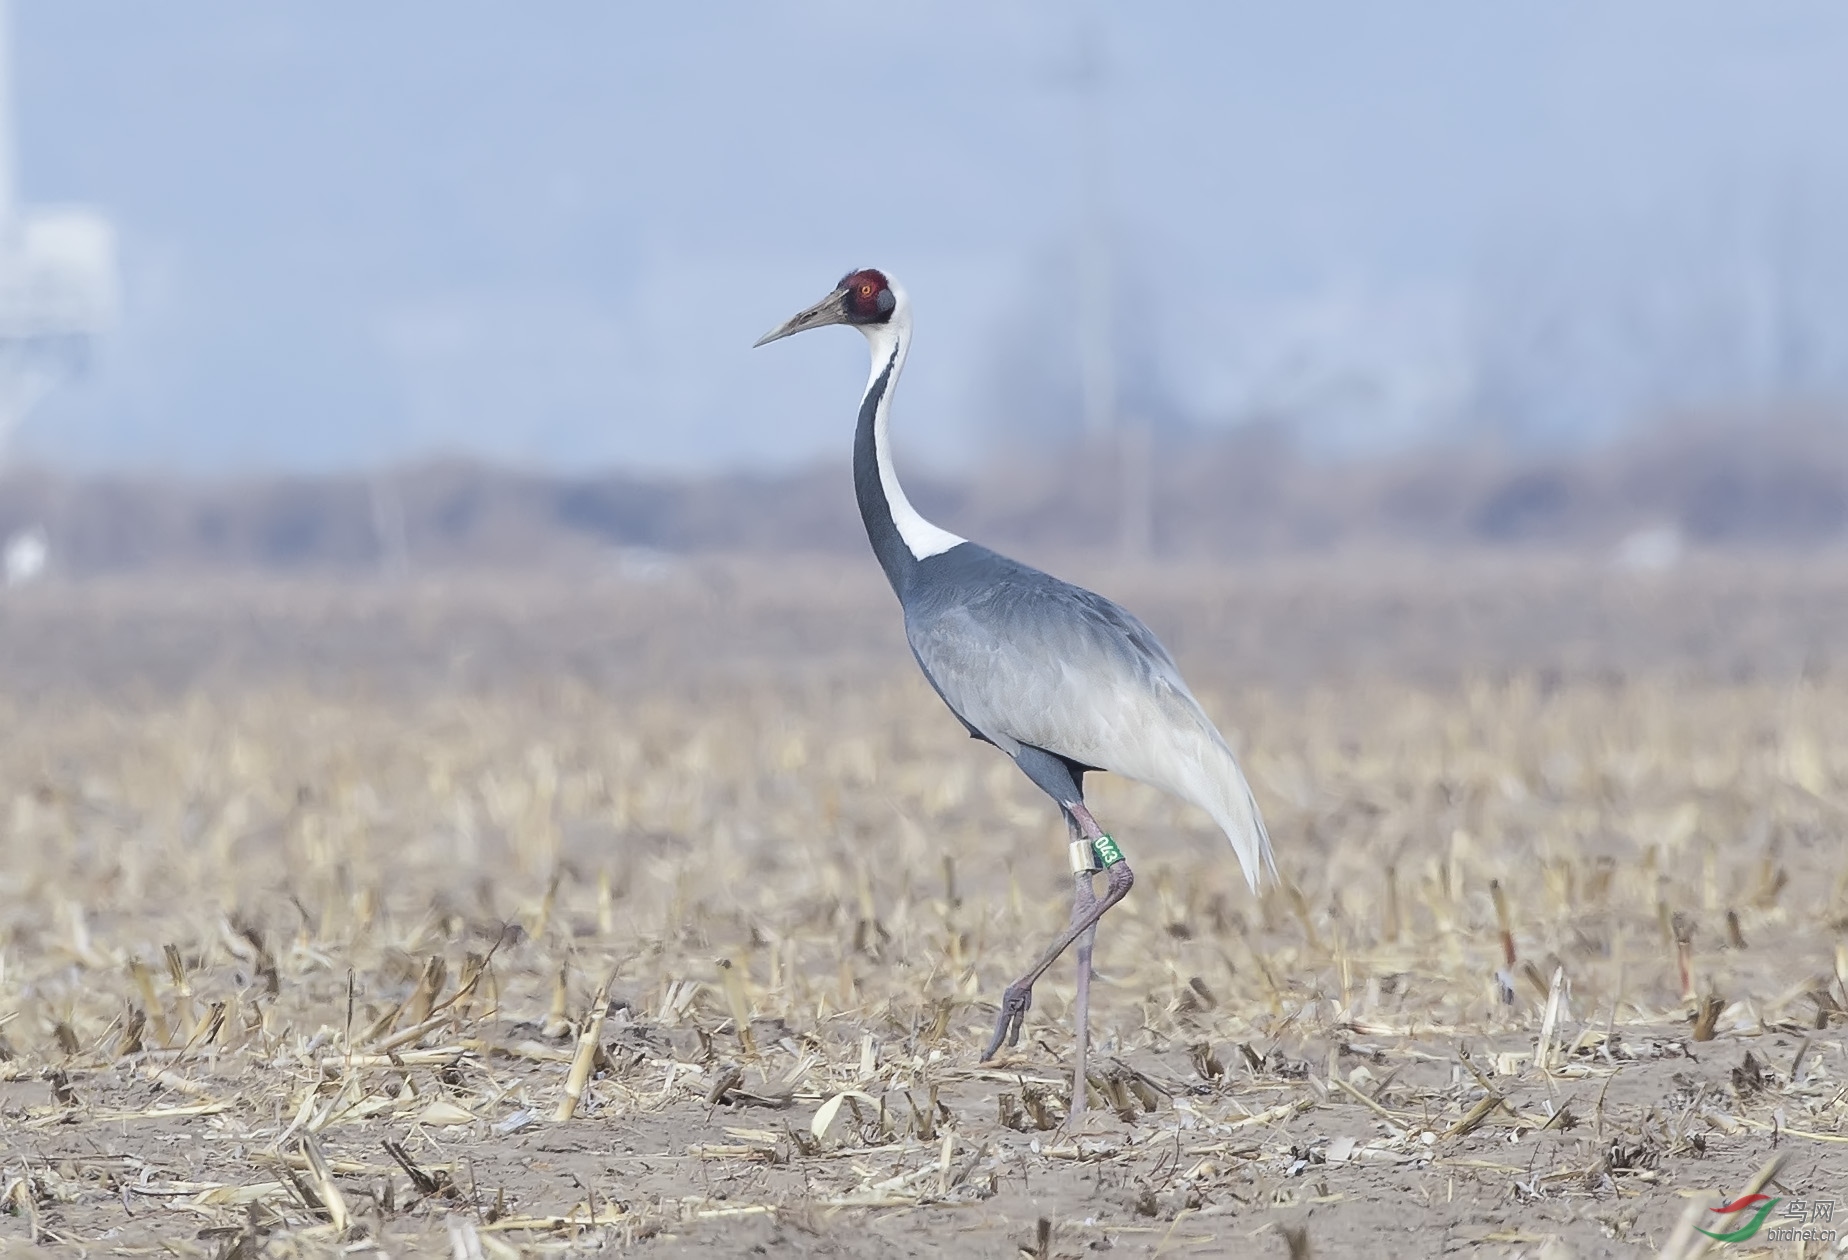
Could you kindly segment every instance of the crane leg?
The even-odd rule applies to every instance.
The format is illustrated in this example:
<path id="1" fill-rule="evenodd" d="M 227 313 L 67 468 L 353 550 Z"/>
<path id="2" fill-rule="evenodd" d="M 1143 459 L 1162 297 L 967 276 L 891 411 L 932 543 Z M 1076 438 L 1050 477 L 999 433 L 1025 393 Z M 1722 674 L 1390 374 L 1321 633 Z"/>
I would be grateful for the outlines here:
<path id="1" fill-rule="evenodd" d="M 1073 914 L 1068 927 L 1028 971 L 1004 991 L 993 1037 L 982 1059 L 992 1059 L 1003 1044 L 1017 1045 L 1025 1015 L 1031 1006 L 1032 987 L 1069 946 L 1078 943 L 1079 982 L 1075 1014 L 1078 1026 L 1075 1053 L 1075 1077 L 1070 1116 L 1074 1122 L 1081 1118 L 1086 1105 L 1086 1060 L 1088 1056 L 1088 1003 L 1091 959 L 1097 922 L 1129 892 L 1135 879 L 1128 863 L 1120 857 L 1105 868 L 1106 886 L 1102 899 L 1096 898 L 1090 871 L 1075 875 Z M 1103 833 L 1084 805 L 1070 801 L 1063 804 L 1074 832 L 1087 842 L 1103 838 Z"/>
<path id="2" fill-rule="evenodd" d="M 1076 988 L 1074 1007 L 1075 1038 L 1074 1047 L 1074 1079 L 1068 1116 L 1070 1126 L 1075 1130 L 1081 1125 L 1088 1099 L 1088 1005 L 1096 927 L 1094 921 L 1075 940 Z M 1074 874 L 1074 894 L 1072 922 L 1081 922 L 1096 904 L 1092 873 L 1088 871 Z"/>

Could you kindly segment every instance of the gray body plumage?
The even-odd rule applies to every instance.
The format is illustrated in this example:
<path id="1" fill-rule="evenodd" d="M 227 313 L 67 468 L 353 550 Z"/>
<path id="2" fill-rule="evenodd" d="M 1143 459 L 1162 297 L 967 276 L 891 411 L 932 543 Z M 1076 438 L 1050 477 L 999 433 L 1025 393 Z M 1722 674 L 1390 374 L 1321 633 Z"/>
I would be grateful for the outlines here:
<path id="1" fill-rule="evenodd" d="M 1268 836 L 1252 794 L 1228 746 L 1189 690 L 1171 656 L 1144 622 L 1104 597 L 965 541 L 921 562 L 902 599 L 907 637 L 921 668 L 939 695 L 969 729 L 1020 761 L 1022 745 L 1049 753 L 1077 768 L 1111 771 L 1161 788 L 1204 809 L 1227 834 L 1247 879 L 1253 884 L 1273 865 Z"/>

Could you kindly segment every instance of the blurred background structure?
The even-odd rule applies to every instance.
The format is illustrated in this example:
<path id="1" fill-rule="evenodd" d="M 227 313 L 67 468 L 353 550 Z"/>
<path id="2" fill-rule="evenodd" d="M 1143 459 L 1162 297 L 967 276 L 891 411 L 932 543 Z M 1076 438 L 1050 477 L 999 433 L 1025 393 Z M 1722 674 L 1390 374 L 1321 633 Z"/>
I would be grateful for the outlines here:
<path id="1" fill-rule="evenodd" d="M 859 546 L 844 470 L 860 348 L 845 337 L 777 358 L 748 353 L 753 337 L 853 265 L 887 266 L 913 292 L 920 326 L 898 436 L 929 508 L 995 542 L 1222 560 L 1299 548 L 1540 545 L 1658 559 L 1685 546 L 1830 544 L 1848 532 L 1848 246 L 1835 228 L 1848 210 L 1848 10 L 1816 2 L 1753 11 L 1713 1 L 1382 10 L 1356 3 L 1310 12 L 973 2 L 922 11 L 732 4 L 696 23 L 677 10 L 570 3 L 537 13 L 421 0 L 380 10 L 205 0 L 178 11 L 124 10 L 99 0 L 16 0 L 0 180 L 0 434 L 12 456 L 0 490 L 0 533 L 46 526 L 54 565 L 75 573 L 175 563 L 384 569 L 658 549 Z"/>
<path id="2" fill-rule="evenodd" d="M 95 208 L 77 205 L 23 206 L 18 201 L 11 108 L 13 83 L 7 5 L 0 0 L 0 461 L 4 460 L 7 442 L 32 409 L 62 377 L 81 372 L 90 357 L 92 342 L 112 325 L 117 304 L 113 230 L 107 218 Z"/>
<path id="3" fill-rule="evenodd" d="M 9 442 L 19 425 L 60 380 L 83 371 L 90 358 L 92 342 L 112 324 L 117 304 L 113 230 L 107 218 L 93 208 L 71 205 L 32 207 L 20 206 L 16 193 L 9 25 L 6 0 L 0 0 L 0 472 L 6 467 Z M 44 572 L 50 543 L 44 525 L 33 523 L 0 536 L 0 577 L 9 588 L 32 580 Z"/>

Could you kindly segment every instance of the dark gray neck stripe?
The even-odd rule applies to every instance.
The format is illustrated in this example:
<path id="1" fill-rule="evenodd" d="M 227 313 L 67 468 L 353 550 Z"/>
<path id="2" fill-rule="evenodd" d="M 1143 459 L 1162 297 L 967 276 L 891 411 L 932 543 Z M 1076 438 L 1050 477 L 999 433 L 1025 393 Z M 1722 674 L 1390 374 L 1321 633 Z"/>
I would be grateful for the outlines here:
<path id="1" fill-rule="evenodd" d="M 886 364 L 863 398 L 856 429 L 853 465 L 854 484 L 860 513 L 872 548 L 895 592 L 902 598 L 919 565 L 897 528 L 880 476 L 877 439 L 878 410 L 891 385 L 900 347 L 896 343 Z"/>

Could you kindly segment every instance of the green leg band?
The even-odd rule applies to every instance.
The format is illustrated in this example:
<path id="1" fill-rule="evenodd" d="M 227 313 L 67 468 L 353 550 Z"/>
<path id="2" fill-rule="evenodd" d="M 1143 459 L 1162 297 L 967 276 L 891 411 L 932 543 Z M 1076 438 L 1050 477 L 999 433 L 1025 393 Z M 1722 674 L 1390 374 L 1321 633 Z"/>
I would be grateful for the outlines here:
<path id="1" fill-rule="evenodd" d="M 1110 835 L 1106 834 L 1096 839 L 1092 844 L 1098 861 L 1103 868 L 1109 868 L 1126 860 L 1122 850 Z"/>

